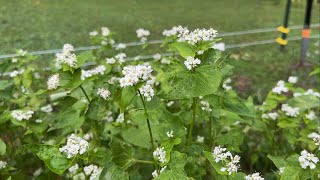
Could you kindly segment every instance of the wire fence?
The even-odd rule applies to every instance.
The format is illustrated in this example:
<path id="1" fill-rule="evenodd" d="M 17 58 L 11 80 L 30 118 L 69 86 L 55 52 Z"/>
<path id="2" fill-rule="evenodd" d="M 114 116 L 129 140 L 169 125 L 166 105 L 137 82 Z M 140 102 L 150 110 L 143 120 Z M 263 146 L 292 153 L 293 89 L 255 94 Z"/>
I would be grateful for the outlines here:
<path id="1" fill-rule="evenodd" d="M 247 35 L 259 33 L 273 32 L 277 31 L 277 28 L 265 28 L 263 29 L 256 29 L 243 31 L 227 32 L 219 34 L 218 37 L 225 37 L 232 36 Z M 248 46 L 252 44 L 254 45 L 258 45 L 264 42 L 267 44 L 275 42 L 274 40 L 269 40 L 265 41 L 259 41 L 244 43 L 230 45 L 225 48 L 227 49 L 239 47 L 244 47 Z M 57 53 L 62 52 L 62 49 L 51 49 L 49 50 L 45 50 L 35 51 L 29 52 L 29 54 L 34 55 L 38 55 L 53 54 Z M 86 47 L 81 47 L 75 48 L 75 51 L 82 51 L 99 49 L 102 46 L 84 46 Z M 139 42 L 127 42 L 129 43 L 124 43 L 127 47 L 144 45 L 143 44 L 145 43 Z M 5 55 L 0 55 L 0 59 L 11 58 L 20 56 L 17 54 L 3 54 Z M 163 42 L 163 40 L 152 40 L 147 42 L 150 44 L 159 44 Z M 303 26 L 299 25 L 295 25 L 290 27 L 291 30 L 301 29 Z M 313 24 L 312 23 L 311 28 L 320 27 L 320 23 L 316 23 L 318 24 Z"/>

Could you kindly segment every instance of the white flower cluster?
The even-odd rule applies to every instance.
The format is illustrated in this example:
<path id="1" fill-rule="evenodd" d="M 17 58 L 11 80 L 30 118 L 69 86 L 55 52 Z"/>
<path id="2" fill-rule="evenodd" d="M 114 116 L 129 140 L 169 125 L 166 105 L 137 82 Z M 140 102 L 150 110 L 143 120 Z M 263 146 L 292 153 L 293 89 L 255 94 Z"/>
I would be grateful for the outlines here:
<path id="1" fill-rule="evenodd" d="M 212 28 L 208 29 L 195 29 L 195 30 L 191 32 L 186 28 L 181 27 L 177 27 L 176 30 L 178 33 L 178 41 L 181 42 L 187 42 L 192 45 L 193 45 L 199 42 L 208 41 L 212 41 L 217 35 L 218 34 L 217 31 Z"/>
<path id="2" fill-rule="evenodd" d="M 97 94 L 101 97 L 106 100 L 110 97 L 111 94 L 109 90 L 105 88 L 98 88 Z"/>
<path id="3" fill-rule="evenodd" d="M 132 86 L 139 82 L 139 80 L 146 81 L 151 78 L 151 72 L 154 70 L 150 67 L 152 66 L 140 65 L 138 65 L 134 66 L 130 65 L 123 68 L 122 72 L 124 75 L 125 76 L 119 79 L 120 85 L 122 87 L 128 86 Z"/>
<path id="4" fill-rule="evenodd" d="M 110 32 L 109 28 L 105 27 L 101 27 L 101 32 L 102 36 L 107 36 L 111 33 Z"/>
<path id="5" fill-rule="evenodd" d="M 153 157 L 157 159 L 160 163 L 165 163 L 166 161 L 166 150 L 165 152 L 164 147 L 159 148 L 159 146 L 153 153 Z"/>
<path id="6" fill-rule="evenodd" d="M 278 117 L 279 116 L 277 112 L 269 112 L 271 113 L 262 114 L 261 118 L 265 119 L 269 119 L 276 120 Z"/>
<path id="7" fill-rule="evenodd" d="M 285 167 L 280 167 L 279 170 L 278 174 L 281 176 L 283 173 L 285 169 Z"/>
<path id="8" fill-rule="evenodd" d="M 115 83 L 119 82 L 119 78 L 117 77 L 111 77 L 108 81 L 109 84 L 115 84 Z"/>
<path id="9" fill-rule="evenodd" d="M 124 118 L 124 113 L 120 113 L 117 118 L 116 121 L 118 123 L 123 123 L 125 119 Z"/>
<path id="10" fill-rule="evenodd" d="M 72 179 L 75 180 L 86 180 L 86 177 L 84 173 L 82 172 L 80 173 L 79 173 L 75 175 L 74 175 Z"/>
<path id="11" fill-rule="evenodd" d="M 318 134 L 317 132 L 313 132 L 308 135 L 307 137 L 312 139 L 314 141 L 315 145 L 319 147 L 318 149 L 320 150 L 320 131 L 319 133 L 320 127 L 318 127 Z"/>
<path id="12" fill-rule="evenodd" d="M 299 114 L 299 110 L 301 110 L 297 107 L 292 107 L 287 104 L 282 104 L 281 109 L 287 116 L 292 117 L 297 117 Z"/>
<path id="13" fill-rule="evenodd" d="M 113 114 L 112 111 L 107 111 L 106 116 L 101 120 L 104 120 L 108 122 L 113 122 L 114 120 L 113 116 L 111 115 Z"/>
<path id="14" fill-rule="evenodd" d="M 202 104 L 201 109 L 204 111 L 211 112 L 212 110 L 210 107 L 210 106 L 209 102 L 205 101 L 200 101 L 201 106 Z"/>
<path id="15" fill-rule="evenodd" d="M 97 66 L 96 68 L 89 70 L 82 70 L 81 77 L 82 80 L 86 80 L 84 79 L 89 78 L 95 75 L 99 75 L 97 74 L 103 75 L 106 69 L 105 66 L 101 65 Z"/>
<path id="16" fill-rule="evenodd" d="M 152 173 L 153 178 L 156 178 L 165 170 L 167 166 L 165 166 L 163 167 L 158 171 L 156 170 L 155 169 Z"/>
<path id="17" fill-rule="evenodd" d="M 140 41 L 144 43 L 147 41 L 147 37 L 150 35 L 150 31 L 140 28 L 141 29 L 137 29 L 136 32 L 138 38 L 140 38 Z"/>
<path id="18" fill-rule="evenodd" d="M 24 49 L 19 49 L 17 52 L 18 55 L 21 56 L 25 56 L 27 53 L 27 51 L 22 50 Z"/>
<path id="19" fill-rule="evenodd" d="M 153 59 L 158 60 L 160 60 L 162 56 L 160 55 L 162 54 L 157 53 L 153 55 Z"/>
<path id="20" fill-rule="evenodd" d="M 47 105 L 40 108 L 40 109 L 42 112 L 49 113 L 53 111 L 52 105 L 50 104 Z"/>
<path id="21" fill-rule="evenodd" d="M 6 168 L 7 164 L 8 163 L 0 160 L 0 169 L 2 169 Z"/>
<path id="22" fill-rule="evenodd" d="M 68 170 L 71 174 L 76 174 L 79 168 L 79 165 L 76 163 L 75 165 L 70 167 Z"/>
<path id="23" fill-rule="evenodd" d="M 147 101 L 151 101 L 151 99 L 152 99 L 154 95 L 154 91 L 151 85 L 147 84 L 139 88 L 139 90 L 144 97 L 145 97 Z"/>
<path id="24" fill-rule="evenodd" d="M 204 137 L 202 136 L 197 135 L 197 137 L 196 142 L 201 143 L 205 142 L 204 141 Z"/>
<path id="25" fill-rule="evenodd" d="M 305 93 L 294 93 L 293 96 L 296 97 L 302 96 L 305 95 L 310 95 L 320 98 L 320 93 L 318 92 L 313 91 L 312 89 L 308 89 Z"/>
<path id="26" fill-rule="evenodd" d="M 166 58 L 162 58 L 160 62 L 163 64 L 168 64 L 169 65 L 170 64 L 170 60 L 169 60 Z"/>
<path id="27" fill-rule="evenodd" d="M 224 90 L 225 89 L 227 91 L 231 90 L 233 88 L 227 84 L 230 84 L 232 82 L 231 78 L 229 78 L 224 81 L 222 86 Z"/>
<path id="28" fill-rule="evenodd" d="M 53 90 L 58 88 L 60 80 L 60 78 L 59 74 L 55 74 L 51 76 L 48 78 L 47 84 L 48 90 Z"/>
<path id="29" fill-rule="evenodd" d="M 38 168 L 33 174 L 34 177 L 36 177 L 40 175 L 43 171 L 43 169 L 42 168 Z"/>
<path id="30" fill-rule="evenodd" d="M 173 132 L 173 130 L 169 131 L 166 132 L 167 137 L 172 138 L 174 137 Z"/>
<path id="31" fill-rule="evenodd" d="M 302 168 L 305 169 L 306 169 L 309 165 L 310 169 L 314 169 L 316 168 L 316 164 L 319 160 L 314 154 L 310 153 L 309 153 L 305 150 L 304 149 L 301 153 L 301 156 L 299 157 L 299 161 Z"/>
<path id="32" fill-rule="evenodd" d="M 120 43 L 116 45 L 115 48 L 116 50 L 125 49 L 126 48 L 126 44 Z"/>
<path id="33" fill-rule="evenodd" d="M 170 101 L 167 103 L 167 107 L 171 107 L 175 102 L 176 101 Z"/>
<path id="34" fill-rule="evenodd" d="M 261 174 L 257 173 L 253 173 L 253 174 L 245 176 L 245 180 L 264 180 L 264 178 L 259 175 Z"/>
<path id="35" fill-rule="evenodd" d="M 9 76 L 11 77 L 15 77 L 19 75 L 24 73 L 25 70 L 23 69 L 19 70 L 21 71 L 15 70 L 14 70 L 11 72 L 10 72 Z"/>
<path id="36" fill-rule="evenodd" d="M 77 63 L 76 55 L 73 53 L 74 49 L 74 47 L 70 44 L 64 44 L 62 53 L 58 53 L 56 54 L 57 60 L 57 64 L 60 65 L 65 63 L 66 64 L 73 68 L 76 67 Z"/>
<path id="37" fill-rule="evenodd" d="M 298 79 L 299 78 L 295 76 L 291 76 L 288 78 L 288 82 L 292 84 L 293 84 L 297 83 Z"/>
<path id="38" fill-rule="evenodd" d="M 77 155 L 77 154 L 81 154 L 80 155 L 85 153 L 89 147 L 89 143 L 85 140 L 79 137 L 74 134 L 72 134 L 68 137 L 67 142 L 67 144 L 61 148 L 59 148 L 59 151 L 62 153 L 67 153 L 67 158 L 71 158 Z"/>
<path id="39" fill-rule="evenodd" d="M 34 111 L 28 110 L 27 111 L 21 110 L 14 110 L 12 111 L 11 112 L 11 116 L 15 119 L 19 121 L 26 120 L 30 120 L 28 119 L 32 118 L 32 116 L 34 113 Z"/>
<path id="40" fill-rule="evenodd" d="M 226 166 L 221 168 L 221 171 L 227 171 L 229 175 L 235 172 L 237 172 L 240 167 L 239 162 L 240 164 L 240 156 L 237 155 L 233 156 L 232 155 L 229 151 L 226 150 L 226 148 L 221 148 L 220 146 L 216 146 L 218 147 L 215 147 L 213 152 L 212 154 L 214 159 L 217 163 L 221 161 L 225 162 Z"/>
<path id="41" fill-rule="evenodd" d="M 85 166 L 83 170 L 84 170 L 84 173 L 88 176 L 90 176 L 90 178 L 88 179 L 93 180 L 101 173 L 102 170 L 103 169 L 95 165 L 90 164 L 92 165 L 86 166 Z"/>
<path id="42" fill-rule="evenodd" d="M 99 35 L 98 34 L 98 32 L 96 31 L 91 31 L 93 32 L 89 32 L 89 35 L 94 37 L 95 36 Z"/>
<path id="43" fill-rule="evenodd" d="M 281 94 L 282 92 L 287 93 L 288 92 L 288 88 L 286 87 L 285 86 L 285 82 L 281 80 L 279 81 L 278 81 L 276 86 L 272 89 L 273 92 L 277 94 Z"/>
<path id="44" fill-rule="evenodd" d="M 308 114 L 305 115 L 306 119 L 311 120 L 315 120 L 317 118 L 315 112 L 311 110 Z"/>
<path id="45" fill-rule="evenodd" d="M 194 58 L 190 56 L 189 57 L 188 56 L 184 62 L 184 64 L 188 70 L 191 70 L 196 67 L 200 64 L 201 64 L 201 60 L 197 58 Z"/>

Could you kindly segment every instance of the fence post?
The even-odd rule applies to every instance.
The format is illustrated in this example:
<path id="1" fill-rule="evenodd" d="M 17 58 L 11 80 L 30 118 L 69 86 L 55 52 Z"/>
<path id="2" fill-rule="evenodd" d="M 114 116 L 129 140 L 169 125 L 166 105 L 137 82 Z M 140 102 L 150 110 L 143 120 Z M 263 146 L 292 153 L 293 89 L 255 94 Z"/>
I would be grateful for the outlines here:
<path id="1" fill-rule="evenodd" d="M 283 51 L 285 46 L 287 45 L 288 41 L 286 40 L 287 36 L 288 32 L 289 34 L 288 22 L 289 24 L 289 19 L 291 4 L 291 0 L 287 0 L 285 12 L 284 21 L 283 26 L 279 26 L 277 29 L 278 31 L 282 33 L 281 37 L 278 37 L 276 40 L 276 42 L 280 44 L 280 50 Z"/>

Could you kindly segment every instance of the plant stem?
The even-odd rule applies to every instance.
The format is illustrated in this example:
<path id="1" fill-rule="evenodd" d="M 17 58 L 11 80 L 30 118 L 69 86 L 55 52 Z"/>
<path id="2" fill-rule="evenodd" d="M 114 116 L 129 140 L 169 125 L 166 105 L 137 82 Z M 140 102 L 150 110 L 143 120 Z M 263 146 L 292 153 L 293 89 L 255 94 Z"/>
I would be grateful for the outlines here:
<path id="1" fill-rule="evenodd" d="M 148 114 L 146 107 L 145 102 L 139 89 L 138 92 L 140 96 L 141 100 L 143 104 L 145 114 L 147 117 L 147 121 L 149 133 L 151 142 L 152 151 L 154 151 L 154 146 L 153 142 L 154 142 L 151 128 Z"/>
<path id="2" fill-rule="evenodd" d="M 81 84 L 80 86 L 79 86 L 82 91 L 86 97 L 89 102 L 91 101 L 89 97 L 86 92 L 82 86 Z"/>
<path id="3" fill-rule="evenodd" d="M 151 161 L 142 160 L 134 159 L 134 162 L 140 163 L 151 164 L 155 164 L 155 162 Z"/>
<path id="4" fill-rule="evenodd" d="M 211 143 L 213 142 L 212 131 L 212 117 L 209 117 L 209 131 L 210 143 L 211 141 L 210 145 L 213 145 Z"/>
<path id="5" fill-rule="evenodd" d="M 192 121 L 190 125 L 188 137 L 188 143 L 189 145 L 192 141 L 192 133 L 195 121 L 196 105 L 196 99 L 197 101 L 196 97 L 193 98 L 192 111 Z"/>

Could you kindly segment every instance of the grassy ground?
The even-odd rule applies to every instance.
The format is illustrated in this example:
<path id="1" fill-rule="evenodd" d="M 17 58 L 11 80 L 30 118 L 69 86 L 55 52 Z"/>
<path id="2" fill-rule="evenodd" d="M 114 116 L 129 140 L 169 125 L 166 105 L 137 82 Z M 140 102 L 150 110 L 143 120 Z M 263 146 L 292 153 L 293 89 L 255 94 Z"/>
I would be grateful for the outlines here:
<path id="1" fill-rule="evenodd" d="M 77 46 L 89 46 L 88 32 L 105 25 L 117 33 L 116 39 L 123 42 L 136 41 L 135 30 L 141 27 L 151 31 L 151 39 L 160 39 L 162 30 L 177 25 L 187 26 L 191 29 L 198 27 L 213 27 L 220 32 L 227 32 L 260 28 L 275 27 L 281 25 L 283 17 L 285 4 L 285 0 L 209 0 L 205 1 L 193 0 L 160 0 L 156 1 L 146 0 L 63 0 L 56 1 L 49 0 L 0 0 L 0 54 L 12 53 L 17 48 L 22 48 L 30 51 L 60 48 L 67 42 Z M 237 66 L 235 76 L 241 89 L 257 92 L 271 87 L 275 81 L 286 76 L 288 66 L 296 61 L 299 55 L 299 43 L 290 43 L 285 53 L 279 53 L 277 45 L 265 45 L 247 48 L 231 50 L 233 63 Z M 273 39 L 278 36 L 278 33 L 263 33 L 257 35 L 224 38 L 225 43 L 238 43 L 258 40 Z M 299 25 L 303 23 L 305 7 L 303 3 L 294 4 L 291 10 L 290 25 Z M 313 23 L 319 22 L 319 5 L 315 3 L 312 18 Z M 290 36 L 300 35 L 300 31 L 295 30 Z M 314 33 L 319 34 L 319 29 L 315 29 Z M 158 50 L 151 47 L 151 51 Z M 317 41 L 313 40 L 313 44 Z"/>

